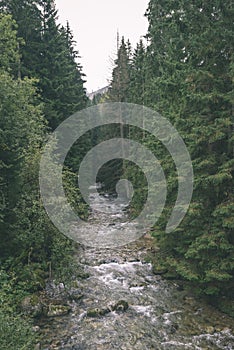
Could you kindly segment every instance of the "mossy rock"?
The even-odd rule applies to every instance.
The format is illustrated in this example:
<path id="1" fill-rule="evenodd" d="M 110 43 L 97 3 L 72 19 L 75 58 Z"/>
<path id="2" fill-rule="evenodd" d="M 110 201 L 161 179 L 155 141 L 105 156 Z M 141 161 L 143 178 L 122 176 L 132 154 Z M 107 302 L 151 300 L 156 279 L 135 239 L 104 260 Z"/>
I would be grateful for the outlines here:
<path id="1" fill-rule="evenodd" d="M 75 289 L 79 288 L 80 285 L 78 281 L 77 280 L 73 280 L 70 285 L 72 289 L 73 288 L 77 288 Z"/>
<path id="2" fill-rule="evenodd" d="M 128 302 L 124 300 L 122 300 L 118 301 L 115 305 L 112 306 L 112 310 L 115 311 L 122 311 L 122 312 L 127 310 L 129 307 L 129 306 Z"/>
<path id="3" fill-rule="evenodd" d="M 107 308 L 106 309 L 94 308 L 95 309 L 91 309 L 87 310 L 87 317 L 98 317 L 103 316 L 109 313 L 111 310 Z"/>
<path id="4" fill-rule="evenodd" d="M 71 307 L 66 305 L 56 305 L 50 304 L 49 307 L 49 309 L 47 313 L 47 317 L 55 317 L 67 315 L 71 310 Z"/>
<path id="5" fill-rule="evenodd" d="M 205 327 L 205 333 L 210 334 L 214 334 L 215 332 L 215 328 L 212 326 L 209 326 Z"/>
<path id="6" fill-rule="evenodd" d="M 154 265 L 152 269 L 153 274 L 158 275 L 166 275 L 164 274 L 168 273 L 168 269 L 166 269 L 166 268 L 162 266 Z"/>

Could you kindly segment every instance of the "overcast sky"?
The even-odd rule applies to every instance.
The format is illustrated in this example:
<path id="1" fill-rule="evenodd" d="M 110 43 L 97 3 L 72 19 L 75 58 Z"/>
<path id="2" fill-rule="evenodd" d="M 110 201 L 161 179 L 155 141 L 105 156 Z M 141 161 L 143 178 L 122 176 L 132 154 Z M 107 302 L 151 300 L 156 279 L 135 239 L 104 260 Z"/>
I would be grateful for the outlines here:
<path id="1" fill-rule="evenodd" d="M 117 30 L 119 30 L 120 36 L 124 35 L 126 39 L 129 38 L 134 48 L 140 37 L 146 34 L 148 26 L 147 20 L 144 16 L 149 0 L 60 0 L 56 0 L 56 6 L 59 11 L 59 22 L 64 25 L 68 19 L 81 57 L 80 61 L 83 67 L 83 71 L 86 75 L 86 87 L 89 92 L 96 90 L 107 85 L 111 75 L 112 65 L 110 60 L 115 58 L 117 42 Z"/>

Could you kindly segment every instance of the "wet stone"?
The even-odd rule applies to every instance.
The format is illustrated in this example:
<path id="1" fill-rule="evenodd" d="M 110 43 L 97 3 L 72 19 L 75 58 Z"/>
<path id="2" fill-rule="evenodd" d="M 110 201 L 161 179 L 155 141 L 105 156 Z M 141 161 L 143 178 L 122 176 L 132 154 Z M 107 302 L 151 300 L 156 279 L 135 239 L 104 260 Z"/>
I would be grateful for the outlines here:
<path id="1" fill-rule="evenodd" d="M 212 326 L 208 326 L 205 328 L 205 332 L 209 334 L 214 334 L 215 330 L 216 329 Z"/>
<path id="2" fill-rule="evenodd" d="M 109 309 L 105 309 L 93 308 L 95 309 L 91 309 L 87 310 L 87 317 L 98 317 L 103 316 L 109 313 L 110 312 L 112 311 Z"/>
<path id="3" fill-rule="evenodd" d="M 71 308 L 70 306 L 62 305 L 49 305 L 49 309 L 47 313 L 47 317 L 55 317 L 67 315 L 71 310 Z"/>
<path id="4" fill-rule="evenodd" d="M 122 312 L 127 310 L 129 307 L 129 306 L 128 302 L 124 300 L 122 300 L 118 301 L 113 307 L 112 305 L 112 310 L 115 311 L 122 311 Z"/>

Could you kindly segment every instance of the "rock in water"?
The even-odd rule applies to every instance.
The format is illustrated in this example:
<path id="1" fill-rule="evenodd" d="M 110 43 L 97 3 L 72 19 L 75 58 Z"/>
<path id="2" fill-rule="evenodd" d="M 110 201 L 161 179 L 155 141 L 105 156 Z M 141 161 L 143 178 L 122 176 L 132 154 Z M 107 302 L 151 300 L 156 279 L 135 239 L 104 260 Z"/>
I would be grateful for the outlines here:
<path id="1" fill-rule="evenodd" d="M 71 308 L 70 306 L 62 305 L 51 305 L 50 303 L 49 308 L 49 309 L 47 313 L 47 317 L 54 317 L 67 315 L 71 310 Z"/>
<path id="2" fill-rule="evenodd" d="M 110 312 L 112 310 L 108 309 L 103 309 L 96 308 L 92 309 L 89 309 L 87 312 L 87 317 L 98 317 L 103 316 Z"/>
<path id="3" fill-rule="evenodd" d="M 127 310 L 129 307 L 129 306 L 128 302 L 124 300 L 121 300 L 117 302 L 112 308 L 113 311 L 122 311 L 122 312 Z"/>

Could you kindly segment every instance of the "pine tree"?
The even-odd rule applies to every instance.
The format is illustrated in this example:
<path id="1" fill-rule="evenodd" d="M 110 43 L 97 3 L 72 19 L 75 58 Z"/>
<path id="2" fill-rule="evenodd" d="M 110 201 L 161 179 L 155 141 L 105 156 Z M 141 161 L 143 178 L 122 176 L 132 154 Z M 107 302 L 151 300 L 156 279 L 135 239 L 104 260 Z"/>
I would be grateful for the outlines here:
<path id="1" fill-rule="evenodd" d="M 26 154 L 31 148 L 33 143 L 42 139 L 43 121 L 38 104 L 34 85 L 36 81 L 22 80 L 20 79 L 16 80 L 10 75 L 11 71 L 11 67 L 17 65 L 19 56 L 18 51 L 17 33 L 14 29 L 16 25 L 9 15 L 0 15 L 0 28 L 4 27 L 4 31 L 0 31 L 0 46 L 7 42 L 7 44 L 4 48 L 4 52 L 0 56 L 0 79 L 1 83 L 0 102 L 1 107 L 0 112 L 0 126 L 1 140 L 0 144 L 1 174 L 0 182 L 1 204 L 2 209 L 1 218 L 1 238 L 3 251 L 5 247 L 4 242 L 10 242 L 13 229 L 16 219 L 14 210 L 21 197 L 22 179 L 21 174 Z"/>
<path id="2" fill-rule="evenodd" d="M 109 102 L 128 102 L 128 97 L 130 85 L 130 75 L 131 53 L 131 45 L 128 39 L 126 43 L 124 37 L 122 37 L 120 45 L 119 44 L 119 35 L 118 33 L 117 42 L 117 57 L 114 63 L 115 65 L 112 72 L 112 78 L 111 82 L 110 87 L 107 94 Z M 122 145 L 122 151 L 123 159 L 114 159 L 103 166 L 99 173 L 98 180 L 102 183 L 104 178 L 104 190 L 115 193 L 116 183 L 120 180 L 123 175 L 125 167 L 124 156 L 124 148 Z M 108 129 L 106 127 L 101 129 L 100 136 L 101 139 L 105 138 L 110 139 L 110 138 L 119 137 L 122 139 L 128 135 L 128 128 L 123 126 L 120 113 L 119 118 L 119 123 L 117 127 L 117 125 L 109 126 Z"/>
<path id="3" fill-rule="evenodd" d="M 38 72 L 40 79 L 40 86 L 43 98 L 46 103 L 46 109 L 45 113 L 50 126 L 53 129 L 65 119 L 75 112 L 85 107 L 87 100 L 85 90 L 83 85 L 84 83 L 83 76 L 80 65 L 75 62 L 78 56 L 73 47 L 74 42 L 72 36 L 69 26 L 65 29 L 56 24 L 57 16 L 57 11 L 51 1 L 47 0 L 42 0 L 43 10 L 43 24 L 42 47 L 41 66 Z"/>
<path id="4" fill-rule="evenodd" d="M 32 0 L 0 0 L 0 11 L 2 12 L 11 14 L 17 25 L 18 44 L 20 52 L 21 58 L 20 66 L 16 67 L 14 72 L 14 76 L 29 77 L 39 77 L 36 73 L 37 69 L 36 68 L 40 64 L 41 54 L 41 37 L 42 33 L 41 20 L 41 12 L 39 6 L 40 0 L 36 1 Z"/>
<path id="5" fill-rule="evenodd" d="M 198 1 L 191 3 L 186 2 L 158 1 L 151 0 L 149 6 L 147 14 L 149 21 L 148 39 L 150 43 L 148 50 L 148 62 L 154 62 L 154 66 L 148 68 L 152 75 L 150 87 L 146 93 L 152 97 L 151 104 L 154 108 L 170 119 L 183 137 L 189 149 L 193 162 L 195 174 L 195 184 L 193 200 L 189 212 L 180 228 L 170 235 L 162 233 L 160 240 L 162 248 L 166 249 L 168 266 L 185 278 L 195 282 L 206 294 L 217 294 L 231 289 L 233 277 L 233 240 L 232 236 L 233 224 L 231 217 L 233 209 L 233 197 L 232 193 L 233 177 L 233 161 L 231 128 L 232 120 L 232 74 L 233 56 L 230 44 L 231 40 L 231 16 L 232 10 L 229 1 L 202 4 Z M 166 221 L 174 202 L 176 188 L 175 181 L 171 176 L 173 164 L 168 161 L 167 169 L 173 185 L 168 194 L 169 205 L 165 213 L 161 228 L 165 225 Z M 223 289 L 223 281 L 226 285 Z"/>
<path id="6" fill-rule="evenodd" d="M 39 1 L 28 0 L 11 0 L 7 2 L 3 0 L 0 3 L 0 9 L 5 12 L 10 13 L 16 21 L 18 26 L 18 37 L 23 40 L 20 46 L 21 62 L 14 75 L 27 76 L 37 78 L 39 81 L 38 85 L 45 107 L 45 115 L 51 129 L 55 129 L 62 121 L 75 112 L 86 107 L 87 99 L 84 87 L 84 76 L 82 72 L 82 67 L 77 62 L 79 58 L 78 54 L 74 49 L 74 43 L 71 31 L 68 24 L 66 29 L 57 24 L 57 12 L 54 1 L 50 0 L 37 0 Z"/>
<path id="7" fill-rule="evenodd" d="M 15 21 L 13 21 L 11 15 L 5 15 L 0 13 L 0 26 L 1 24 L 0 31 L 1 36 L 0 47 L 0 71 L 6 71 L 12 73 L 16 71 L 19 65 L 20 57 L 18 48 L 17 33 L 17 25 Z"/>
<path id="8" fill-rule="evenodd" d="M 142 40 L 140 40 L 133 54 L 131 65 L 130 74 L 130 85 L 129 87 L 130 91 L 129 96 L 129 100 L 130 102 L 142 105 L 145 103 L 145 83 L 146 85 L 145 76 L 145 66 L 146 54 L 144 45 Z"/>
<path id="9" fill-rule="evenodd" d="M 38 93 L 37 85 L 38 81 L 34 79 L 14 77 L 13 71 L 19 60 L 18 40 L 15 21 L 8 15 L 0 14 L 0 45 L 4 50 L 0 52 L 0 82 L 1 86 L 0 97 L 0 195 L 0 232 L 1 244 L 0 251 L 1 265 L 3 262 L 12 273 L 17 275 L 17 280 L 12 283 L 21 283 L 20 290 L 32 292 L 43 287 L 43 279 L 46 275 L 48 261 L 52 261 L 54 268 L 60 269 L 60 262 L 70 256 L 72 246 L 71 242 L 60 234 L 50 221 L 41 202 L 38 177 L 42 146 L 45 138 L 46 122 L 42 112 L 43 108 Z M 64 183 L 68 196 L 75 208 L 80 210 L 82 215 L 87 211 L 76 185 L 76 176 L 66 169 Z"/>
<path id="10" fill-rule="evenodd" d="M 117 53 L 117 58 L 115 61 L 115 66 L 113 70 L 111 84 L 109 94 L 110 100 L 114 102 L 124 102 L 126 101 L 128 97 L 128 93 L 130 78 L 130 43 L 126 44 L 125 41 L 124 37 L 122 37 L 121 43 Z"/>

